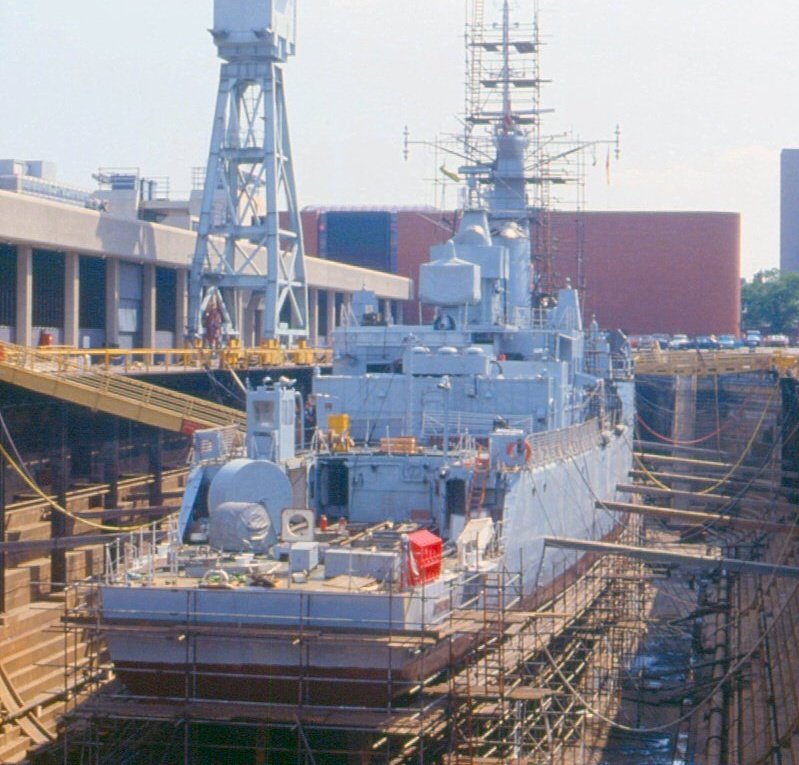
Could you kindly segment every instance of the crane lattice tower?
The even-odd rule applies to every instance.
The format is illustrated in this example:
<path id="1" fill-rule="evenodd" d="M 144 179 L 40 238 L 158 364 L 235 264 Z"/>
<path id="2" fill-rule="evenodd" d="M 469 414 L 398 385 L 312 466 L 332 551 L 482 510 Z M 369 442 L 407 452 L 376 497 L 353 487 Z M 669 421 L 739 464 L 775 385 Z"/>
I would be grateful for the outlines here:
<path id="1" fill-rule="evenodd" d="M 201 208 L 198 235 L 190 276 L 189 297 L 189 333 L 196 338 L 208 333 L 204 320 L 211 309 L 222 318 L 223 334 L 244 339 L 277 339 L 289 345 L 308 334 L 307 290 L 302 233 L 297 202 L 285 96 L 284 64 L 295 51 L 296 0 L 215 0 L 213 37 L 222 65 Z"/>

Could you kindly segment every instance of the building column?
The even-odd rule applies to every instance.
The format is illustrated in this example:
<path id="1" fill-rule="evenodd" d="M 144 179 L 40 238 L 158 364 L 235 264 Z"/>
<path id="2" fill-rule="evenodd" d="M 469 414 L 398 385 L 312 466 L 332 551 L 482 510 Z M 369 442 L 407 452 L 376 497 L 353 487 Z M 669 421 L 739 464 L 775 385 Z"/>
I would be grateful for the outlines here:
<path id="1" fill-rule="evenodd" d="M 309 341 L 312 347 L 317 347 L 319 343 L 319 290 L 315 288 L 309 288 L 308 292 L 309 296 Z"/>
<path id="2" fill-rule="evenodd" d="M 342 311 L 345 318 L 343 323 L 349 322 L 352 311 L 353 293 L 351 292 L 343 293 L 342 307 Z"/>
<path id="3" fill-rule="evenodd" d="M 327 336 L 328 345 L 332 344 L 333 331 L 336 326 L 336 292 L 333 290 L 327 290 Z"/>
<path id="4" fill-rule="evenodd" d="M 106 263 L 106 323 L 105 334 L 106 346 L 110 347 L 119 344 L 119 303 L 120 293 L 119 289 L 120 279 L 120 272 L 119 261 L 114 258 L 107 258 Z"/>
<path id="5" fill-rule="evenodd" d="M 176 276 L 176 312 L 175 347 L 183 347 L 187 337 L 188 327 L 188 312 L 187 308 L 188 292 L 188 278 L 189 272 L 185 269 L 177 269 Z"/>
<path id="6" fill-rule="evenodd" d="M 15 341 L 17 345 L 32 346 L 32 304 L 33 296 L 32 247 L 25 245 L 17 245 L 17 277 L 16 300 L 16 328 Z"/>
<path id="7" fill-rule="evenodd" d="M 156 264 L 146 263 L 143 266 L 142 301 L 142 346 L 146 348 L 156 348 Z"/>
<path id="8" fill-rule="evenodd" d="M 79 326 L 79 304 L 80 297 L 79 286 L 80 282 L 79 267 L 79 255 L 74 252 L 65 252 L 65 293 L 64 316 L 64 345 L 80 347 Z"/>

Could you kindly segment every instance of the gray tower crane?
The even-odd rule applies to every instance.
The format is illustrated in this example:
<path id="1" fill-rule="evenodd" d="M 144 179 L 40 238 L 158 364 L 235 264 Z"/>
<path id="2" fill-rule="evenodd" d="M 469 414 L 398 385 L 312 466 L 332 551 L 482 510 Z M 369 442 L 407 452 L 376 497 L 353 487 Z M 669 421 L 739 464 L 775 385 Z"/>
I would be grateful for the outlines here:
<path id="1" fill-rule="evenodd" d="M 246 344 L 253 340 L 276 339 L 288 345 L 308 334 L 307 290 L 302 233 L 297 203 L 285 97 L 284 64 L 295 51 L 296 0 L 215 0 L 212 36 L 222 62 L 200 217 L 199 229 L 189 282 L 189 335 L 215 345 L 223 337 L 237 336 Z"/>

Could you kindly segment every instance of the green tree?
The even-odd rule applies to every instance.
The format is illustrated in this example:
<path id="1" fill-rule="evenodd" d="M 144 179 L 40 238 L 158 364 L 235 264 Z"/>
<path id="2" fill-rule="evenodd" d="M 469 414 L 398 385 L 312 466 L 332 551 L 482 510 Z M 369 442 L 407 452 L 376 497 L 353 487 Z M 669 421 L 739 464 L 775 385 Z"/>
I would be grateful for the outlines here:
<path id="1" fill-rule="evenodd" d="M 799 329 L 799 273 L 781 274 L 778 268 L 756 273 L 751 282 L 744 283 L 742 290 L 743 328 L 763 330 L 774 333 L 796 334 Z"/>

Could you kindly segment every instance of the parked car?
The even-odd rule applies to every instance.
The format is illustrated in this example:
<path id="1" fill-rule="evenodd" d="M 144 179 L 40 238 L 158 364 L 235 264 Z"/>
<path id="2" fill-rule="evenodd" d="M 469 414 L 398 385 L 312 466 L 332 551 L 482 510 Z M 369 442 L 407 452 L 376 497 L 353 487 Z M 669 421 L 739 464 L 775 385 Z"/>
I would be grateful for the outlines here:
<path id="1" fill-rule="evenodd" d="M 719 347 L 718 341 L 715 335 L 700 335 L 695 338 L 693 342 L 693 347 L 699 350 L 717 350 Z"/>
<path id="2" fill-rule="evenodd" d="M 744 341 L 747 346 L 751 348 L 758 347 L 762 344 L 762 337 L 760 331 L 756 330 L 750 330 L 746 332 Z"/>
<path id="3" fill-rule="evenodd" d="M 743 342 L 736 335 L 730 334 L 723 334 L 718 336 L 718 344 L 720 349 L 727 350 L 737 349 L 743 346 Z"/>
<path id="4" fill-rule="evenodd" d="M 664 333 L 657 333 L 652 335 L 653 339 L 658 343 L 660 349 L 664 350 L 668 348 L 669 343 L 671 339 L 671 335 Z"/>
<path id="5" fill-rule="evenodd" d="M 763 342 L 764 345 L 770 347 L 777 347 L 784 348 L 790 346 L 790 341 L 787 335 L 781 334 L 772 334 L 766 336 Z"/>
<path id="6" fill-rule="evenodd" d="M 640 340 L 639 349 L 644 350 L 657 350 L 661 348 L 659 341 L 655 337 L 650 335 L 645 335 L 647 336 L 642 336 Z"/>
<path id="7" fill-rule="evenodd" d="M 627 338 L 631 348 L 631 349 L 640 351 L 647 350 L 652 350 L 659 349 L 664 347 L 654 335 L 632 335 Z"/>
<path id="8" fill-rule="evenodd" d="M 675 334 L 669 342 L 668 346 L 669 350 L 684 350 L 689 348 L 691 343 L 689 337 L 685 334 Z"/>

